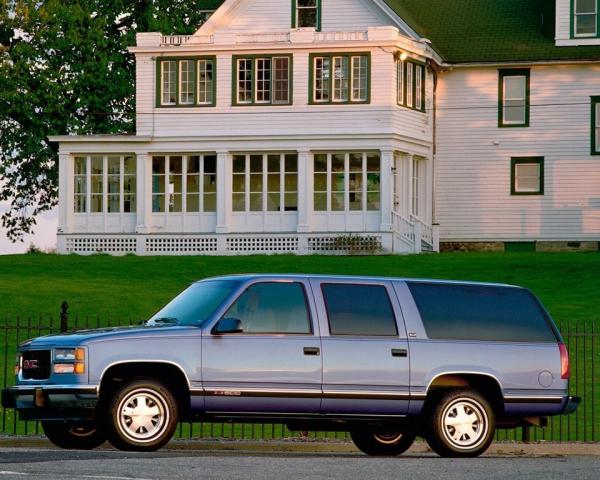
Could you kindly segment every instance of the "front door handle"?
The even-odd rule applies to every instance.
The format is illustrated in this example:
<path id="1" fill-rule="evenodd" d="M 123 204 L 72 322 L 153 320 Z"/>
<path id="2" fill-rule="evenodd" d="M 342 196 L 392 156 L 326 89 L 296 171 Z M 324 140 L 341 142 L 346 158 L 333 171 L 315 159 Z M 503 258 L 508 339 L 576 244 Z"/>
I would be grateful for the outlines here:
<path id="1" fill-rule="evenodd" d="M 408 357 L 408 351 L 405 349 L 392 349 L 392 356 L 395 357 Z"/>
<path id="2" fill-rule="evenodd" d="M 317 347 L 304 347 L 303 352 L 304 350 L 304 355 L 311 356 L 319 356 L 320 354 L 320 349 Z"/>

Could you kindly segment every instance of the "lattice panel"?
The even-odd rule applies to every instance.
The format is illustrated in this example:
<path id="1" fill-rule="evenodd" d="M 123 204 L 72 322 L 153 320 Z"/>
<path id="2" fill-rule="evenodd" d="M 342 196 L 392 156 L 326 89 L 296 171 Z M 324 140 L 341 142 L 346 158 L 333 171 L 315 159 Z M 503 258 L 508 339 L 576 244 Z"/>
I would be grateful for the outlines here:
<path id="1" fill-rule="evenodd" d="M 203 253 L 216 253 L 218 248 L 216 237 L 151 237 L 145 239 L 146 253 L 160 254 Z"/>
<path id="2" fill-rule="evenodd" d="M 67 253 L 86 254 L 100 253 L 119 254 L 135 253 L 137 246 L 137 238 L 109 237 L 104 238 L 100 237 L 71 237 L 66 239 L 66 247 Z"/>
<path id="3" fill-rule="evenodd" d="M 293 253 L 298 251 L 299 241 L 297 237 L 229 237 L 227 240 L 227 252 L 238 253 Z"/>
<path id="4" fill-rule="evenodd" d="M 382 240 L 380 236 L 372 235 L 363 236 L 353 235 L 343 235 L 341 236 L 317 236 L 308 238 L 308 249 L 309 253 L 313 253 L 318 252 L 322 253 L 329 252 L 333 253 L 372 252 L 382 251 Z"/>

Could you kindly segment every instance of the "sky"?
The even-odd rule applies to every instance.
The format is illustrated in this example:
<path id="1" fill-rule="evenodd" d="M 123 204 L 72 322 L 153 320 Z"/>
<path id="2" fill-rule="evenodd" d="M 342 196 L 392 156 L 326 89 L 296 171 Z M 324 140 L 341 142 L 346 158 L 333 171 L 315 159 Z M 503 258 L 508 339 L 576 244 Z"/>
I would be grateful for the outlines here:
<path id="1" fill-rule="evenodd" d="M 56 208 L 51 211 L 44 214 L 37 218 L 37 225 L 35 226 L 33 235 L 26 235 L 23 242 L 13 243 L 6 237 L 6 230 L 0 226 L 0 255 L 15 254 L 24 253 L 31 243 L 43 250 L 53 249 L 56 248 L 56 234 L 58 222 L 58 213 Z M 0 202 L 0 213 L 4 212 L 7 207 L 7 202 Z"/>

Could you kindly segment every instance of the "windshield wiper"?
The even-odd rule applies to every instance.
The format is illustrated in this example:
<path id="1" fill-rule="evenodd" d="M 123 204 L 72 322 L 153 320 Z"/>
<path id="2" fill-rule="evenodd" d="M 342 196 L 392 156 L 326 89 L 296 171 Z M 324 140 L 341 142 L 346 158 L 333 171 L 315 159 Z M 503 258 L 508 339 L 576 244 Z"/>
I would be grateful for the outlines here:
<path id="1" fill-rule="evenodd" d="M 178 325 L 178 319 L 173 317 L 164 317 L 162 318 L 157 318 L 148 320 L 143 324 L 146 326 L 169 325 Z"/>

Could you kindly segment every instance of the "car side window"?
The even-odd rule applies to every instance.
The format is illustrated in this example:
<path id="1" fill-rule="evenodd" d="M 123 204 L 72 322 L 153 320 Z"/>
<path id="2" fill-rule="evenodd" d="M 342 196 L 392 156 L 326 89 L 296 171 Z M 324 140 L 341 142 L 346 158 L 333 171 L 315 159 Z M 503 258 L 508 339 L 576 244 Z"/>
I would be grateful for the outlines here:
<path id="1" fill-rule="evenodd" d="M 390 300 L 386 288 L 381 285 L 334 284 L 323 283 L 321 287 L 326 307 L 331 335 L 398 336 L 397 325 Z"/>
<path id="2" fill-rule="evenodd" d="M 240 320 L 244 334 L 308 334 L 312 332 L 304 287 L 301 283 L 293 282 L 265 282 L 252 285 L 233 303 L 223 318 L 234 318 Z"/>

